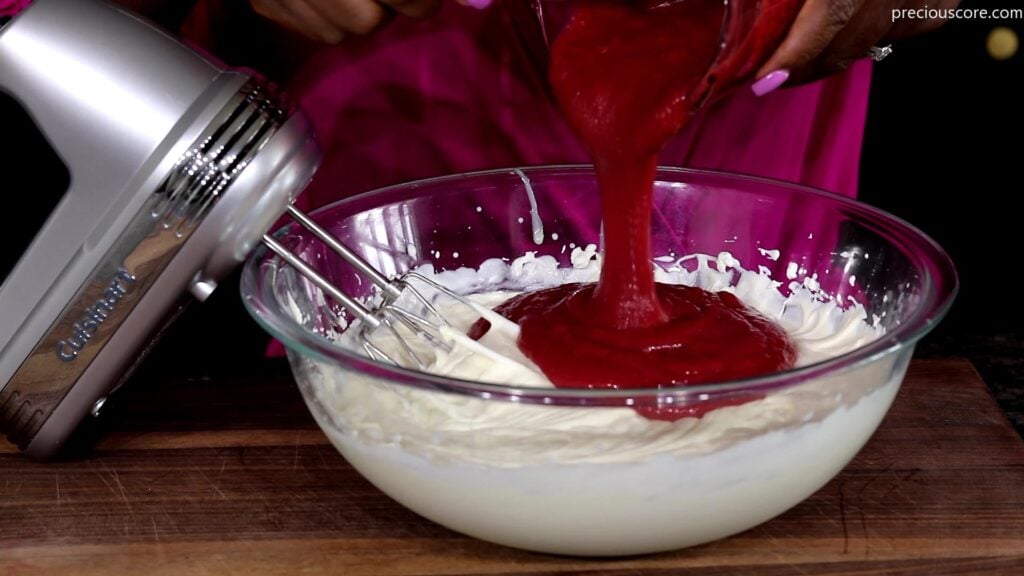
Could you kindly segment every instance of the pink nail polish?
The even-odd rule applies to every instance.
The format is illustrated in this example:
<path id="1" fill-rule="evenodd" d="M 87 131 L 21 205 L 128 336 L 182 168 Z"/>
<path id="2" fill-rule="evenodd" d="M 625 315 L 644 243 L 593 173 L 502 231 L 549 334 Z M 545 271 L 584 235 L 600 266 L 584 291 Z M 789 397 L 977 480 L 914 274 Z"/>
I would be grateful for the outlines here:
<path id="1" fill-rule="evenodd" d="M 467 0 L 467 4 L 473 8 L 482 9 L 487 8 L 492 2 L 492 0 Z"/>
<path id="2" fill-rule="evenodd" d="M 789 77 L 789 71 L 784 69 L 771 72 L 752 84 L 751 88 L 755 95 L 759 96 L 763 96 L 777 89 L 785 83 Z"/>

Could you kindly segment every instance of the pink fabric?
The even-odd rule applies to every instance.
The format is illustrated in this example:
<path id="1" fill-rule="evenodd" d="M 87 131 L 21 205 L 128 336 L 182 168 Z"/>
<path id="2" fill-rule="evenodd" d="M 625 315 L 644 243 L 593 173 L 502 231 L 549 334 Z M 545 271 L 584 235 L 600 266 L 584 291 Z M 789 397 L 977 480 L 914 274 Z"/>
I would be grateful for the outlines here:
<path id="1" fill-rule="evenodd" d="M 313 120 L 325 151 L 325 162 L 303 200 L 307 207 L 321 205 L 345 196 L 408 180 L 486 168 L 589 161 L 583 149 L 562 121 L 542 85 L 518 57 L 514 41 L 496 10 L 477 11 L 448 2 L 438 17 L 423 21 L 400 20 L 376 35 L 320 51 L 295 78 L 291 88 Z M 844 73 L 810 85 L 778 91 L 759 98 L 744 87 L 703 112 L 665 149 L 662 164 L 729 171 L 799 182 L 854 197 L 870 80 L 870 62 L 863 60 Z"/>
<path id="2" fill-rule="evenodd" d="M 0 17 L 7 16 L 11 16 L 15 15 L 26 7 L 27 7 L 31 0 L 0 0 Z"/>

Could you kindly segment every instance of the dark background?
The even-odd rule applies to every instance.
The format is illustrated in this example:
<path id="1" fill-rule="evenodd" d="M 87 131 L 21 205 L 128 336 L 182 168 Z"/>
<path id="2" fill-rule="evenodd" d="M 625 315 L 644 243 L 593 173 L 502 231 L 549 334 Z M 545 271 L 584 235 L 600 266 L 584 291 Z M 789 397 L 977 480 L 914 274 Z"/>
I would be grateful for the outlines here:
<path id="1" fill-rule="evenodd" d="M 895 43 L 892 56 L 875 66 L 861 169 L 860 199 L 902 217 L 928 233 L 950 253 L 960 275 L 961 292 L 947 319 L 919 345 L 918 355 L 957 355 L 970 357 L 1020 432 L 1024 433 L 1024 295 L 1013 283 L 1021 263 L 1021 233 L 1024 226 L 1017 196 L 1024 190 L 1019 178 L 1024 162 L 1024 46 L 1010 60 L 998 61 L 987 55 L 986 40 L 993 27 L 1006 26 L 1024 40 L 1024 20 L 1003 21 L 957 20 L 931 34 Z M 963 7 L 1016 8 L 1024 6 L 1019 0 L 964 1 Z"/>
<path id="2" fill-rule="evenodd" d="M 919 345 L 918 355 L 964 355 L 973 361 L 1016 426 L 1024 434 L 1024 311 L 1019 303 L 1023 300 L 1011 279 L 1019 263 L 1017 234 L 1022 227 L 1015 196 L 1023 191 L 1016 175 L 1023 162 L 1021 139 L 1024 134 L 1024 48 L 1007 61 L 997 61 L 987 54 L 986 39 L 993 28 L 1004 25 L 1024 37 L 1024 21 L 958 20 L 929 35 L 897 42 L 892 55 L 875 67 L 862 164 L 860 198 L 906 219 L 928 233 L 949 251 L 960 272 L 961 293 L 948 318 Z M 204 305 L 194 305 L 171 329 L 134 379 L 231 377 L 267 366 L 262 354 L 267 339 L 242 309 L 235 274 Z M 256 66 L 265 55 L 256 50 L 244 54 L 221 54 L 230 64 Z M 964 1 L 963 7 L 1011 8 L 1020 6 L 1019 0 Z M 4 245 L 13 245 L 6 236 L 18 233 L 18 225 L 6 228 Z M 10 175 L 13 157 L 4 152 L 6 172 Z M 7 113 L 0 100 L 0 129 Z"/>
<path id="3" fill-rule="evenodd" d="M 991 284 L 1007 277 L 1014 267 L 1015 250 L 1021 243 L 1013 232 L 1021 224 L 1014 196 L 1024 188 L 1014 177 L 1024 161 L 1022 142 L 1024 135 L 1024 50 L 1008 61 L 995 61 L 986 51 L 986 37 L 995 26 L 1007 26 L 1024 37 L 1024 21 L 954 21 L 932 34 L 896 43 L 892 56 L 875 66 L 862 161 L 860 199 L 901 216 L 931 235 L 951 253 L 961 275 L 962 289 L 957 305 L 938 332 L 979 331 L 1011 332 L 1021 327 L 1022 307 L 1011 304 L 1015 292 L 995 290 Z M 998 6 L 996 2 L 965 2 L 963 6 Z"/>

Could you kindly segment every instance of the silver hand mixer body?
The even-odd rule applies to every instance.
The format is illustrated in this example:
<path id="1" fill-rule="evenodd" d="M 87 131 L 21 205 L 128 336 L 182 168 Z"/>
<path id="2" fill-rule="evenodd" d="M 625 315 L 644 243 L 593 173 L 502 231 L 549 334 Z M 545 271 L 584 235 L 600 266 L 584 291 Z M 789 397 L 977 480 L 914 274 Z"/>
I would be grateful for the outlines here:
<path id="1" fill-rule="evenodd" d="M 311 127 L 302 113 L 288 109 L 261 80 L 217 65 L 134 15 L 98 0 L 39 0 L 0 29 L 0 90 L 19 104 L 68 169 L 71 182 L 0 287 L 0 431 L 29 455 L 46 457 L 58 450 L 80 421 L 126 377 L 160 329 L 189 296 L 203 300 L 248 253 L 312 177 L 320 158 Z"/>

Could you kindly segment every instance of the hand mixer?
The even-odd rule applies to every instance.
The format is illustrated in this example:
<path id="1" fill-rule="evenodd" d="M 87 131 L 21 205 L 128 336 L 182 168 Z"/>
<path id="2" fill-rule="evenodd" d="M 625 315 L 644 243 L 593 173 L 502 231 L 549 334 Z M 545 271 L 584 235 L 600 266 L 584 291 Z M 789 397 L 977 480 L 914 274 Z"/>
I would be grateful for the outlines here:
<path id="1" fill-rule="evenodd" d="M 452 346 L 442 318 L 424 295 L 412 289 L 415 310 L 396 303 L 418 281 L 477 309 L 476 305 L 414 273 L 390 281 L 317 226 L 313 220 L 290 205 L 311 178 L 321 158 L 309 123 L 300 111 L 289 109 L 271 87 L 249 74 L 229 70 L 206 59 L 133 14 L 97 0 L 39 0 L 7 23 L 0 22 L 0 96 L 10 95 L 24 122 L 5 122 L 6 126 L 29 126 L 34 135 L 8 129 L 0 135 L 10 148 L 28 140 L 49 142 L 71 175 L 66 189 L 32 190 L 36 195 L 57 198 L 40 229 L 28 232 L 32 240 L 0 287 L 0 431 L 30 456 L 46 457 L 56 452 L 83 418 L 98 411 L 107 396 L 133 371 L 162 330 L 191 297 L 203 301 L 260 240 L 268 245 L 363 322 L 360 342 L 371 357 L 417 367 L 423 362 L 403 340 L 414 332 L 440 347 Z M 342 294 L 269 235 L 266 230 L 286 211 L 383 289 L 379 304 L 371 309 Z M 372 342 L 371 331 L 382 326 L 402 342 L 402 358 L 390 357 Z M 503 320 L 483 309 L 478 311 L 495 323 Z"/>

